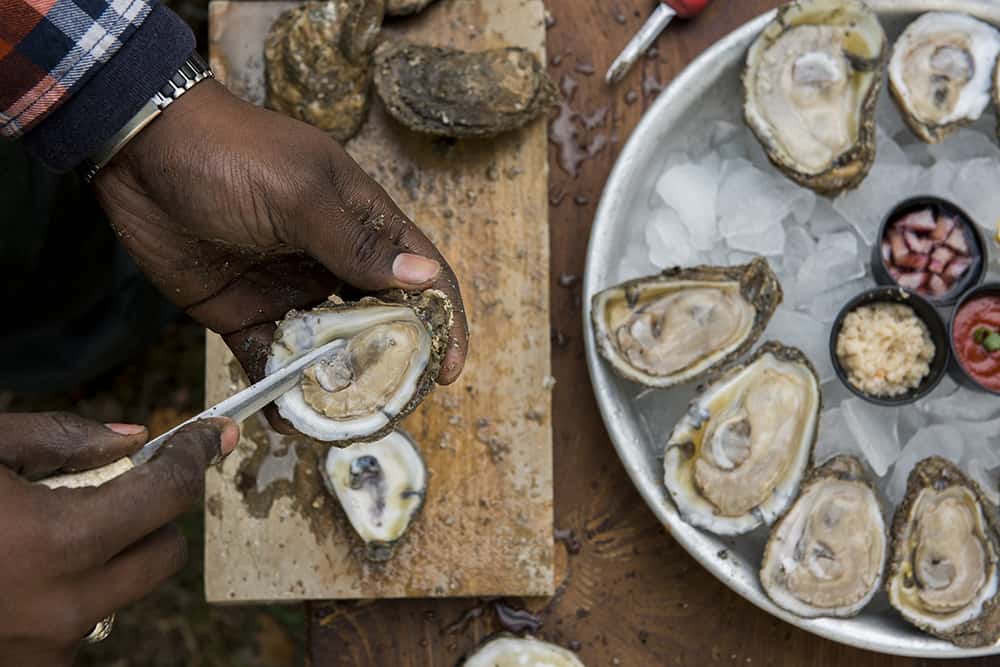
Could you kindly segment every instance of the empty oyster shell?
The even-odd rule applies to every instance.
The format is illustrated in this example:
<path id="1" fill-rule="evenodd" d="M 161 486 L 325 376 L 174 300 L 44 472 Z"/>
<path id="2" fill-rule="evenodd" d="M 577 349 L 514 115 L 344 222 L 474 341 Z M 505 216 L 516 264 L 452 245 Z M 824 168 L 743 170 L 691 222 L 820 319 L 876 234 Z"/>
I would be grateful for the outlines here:
<path id="1" fill-rule="evenodd" d="M 980 117 L 990 100 L 994 66 L 1000 51 L 1000 33 L 992 26 L 964 14 L 932 12 L 921 16 L 910 24 L 895 42 L 888 69 L 890 90 L 903 117 L 914 133 L 926 142 L 936 143 L 960 125 L 974 121 Z"/>
<path id="2" fill-rule="evenodd" d="M 849 456 L 837 456 L 813 471 L 795 502 L 773 527 L 766 547 L 760 572 L 761 585 L 775 603 L 794 614 L 807 618 L 822 616 L 847 617 L 858 614 L 870 601 L 881 584 L 887 550 L 887 530 L 881 507 L 859 460 Z"/>
<path id="3" fill-rule="evenodd" d="M 746 364 L 730 368 L 691 402 L 686 413 L 675 427 L 668 440 L 664 459 L 665 485 L 682 519 L 691 524 L 722 535 L 743 534 L 762 524 L 770 524 L 789 506 L 796 495 L 808 464 L 817 433 L 821 402 L 819 380 L 811 364 L 800 350 L 769 341 L 763 345 Z"/>
<path id="4" fill-rule="evenodd" d="M 764 258 L 756 258 L 748 264 L 729 267 L 704 266 L 668 269 L 657 275 L 633 280 L 601 291 L 592 297 L 591 319 L 598 350 L 621 377 L 649 386 L 664 387 L 696 380 L 746 352 L 764 331 L 771 316 L 782 299 L 781 286 Z"/>
<path id="5" fill-rule="evenodd" d="M 394 431 L 382 439 L 368 443 L 357 443 L 345 448 L 331 447 L 322 466 L 322 476 L 328 489 L 338 500 L 354 529 L 366 544 L 366 557 L 370 560 L 380 562 L 390 559 L 398 542 L 405 534 L 423 506 L 427 485 L 427 469 L 422 457 L 412 440 L 401 431 Z"/>
<path id="6" fill-rule="evenodd" d="M 886 36 L 875 14 L 861 0 L 798 0 L 780 8 L 775 19 L 761 32 L 748 51 L 743 77 L 745 120 L 776 167 L 797 183 L 823 194 L 833 195 L 860 183 L 874 162 L 875 140 L 874 112 L 886 54 Z"/>
<path id="7" fill-rule="evenodd" d="M 384 0 L 328 0 L 320 2 L 308 2 L 281 14 L 271 26 L 264 47 L 267 87 L 267 106 L 326 131 L 335 139 L 342 142 L 354 136 L 360 128 L 367 114 L 372 73 L 371 56 L 383 18 Z"/>
<path id="8" fill-rule="evenodd" d="M 930 633 L 964 647 L 992 645 L 1000 638 L 1000 611 L 998 607 L 998 554 L 1000 526 L 993 510 L 984 500 L 978 485 L 966 477 L 955 465 L 940 457 L 931 457 L 918 463 L 908 477 L 906 497 L 894 515 L 891 566 L 887 584 L 890 603 L 910 622 Z"/>
<path id="9" fill-rule="evenodd" d="M 386 0 L 386 14 L 394 16 L 408 15 L 416 13 L 422 10 L 435 0 Z"/>
<path id="10" fill-rule="evenodd" d="M 485 642 L 462 662 L 460 667 L 521 667 L 525 665 L 551 667 L 585 667 L 575 654 L 559 646 L 530 637 L 518 637 L 506 635 L 500 635 Z"/>
<path id="11" fill-rule="evenodd" d="M 401 418 L 410 413 L 433 387 L 448 345 L 452 314 L 452 304 L 441 291 L 429 290 L 417 295 L 396 291 L 385 293 L 379 298 L 367 297 L 356 303 L 328 302 L 310 311 L 291 311 L 278 325 L 265 371 L 270 374 L 309 351 L 337 339 L 344 340 L 341 350 L 307 368 L 299 384 L 276 401 L 279 413 L 301 432 L 316 439 L 340 444 L 377 439 L 391 431 Z"/>
<path id="12" fill-rule="evenodd" d="M 555 89 L 538 59 L 525 49 L 513 47 L 475 52 L 425 46 L 393 41 L 382 43 L 375 52 L 375 83 L 377 92 L 392 116 L 414 131 L 449 137 L 487 137 L 522 127 L 537 117 L 551 105 L 555 96 Z"/>

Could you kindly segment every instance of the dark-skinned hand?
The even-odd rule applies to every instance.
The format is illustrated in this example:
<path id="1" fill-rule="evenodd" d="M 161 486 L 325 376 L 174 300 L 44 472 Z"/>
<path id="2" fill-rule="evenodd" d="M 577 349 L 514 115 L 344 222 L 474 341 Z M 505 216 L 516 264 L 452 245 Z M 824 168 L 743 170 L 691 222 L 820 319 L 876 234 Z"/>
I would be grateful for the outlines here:
<path id="1" fill-rule="evenodd" d="M 437 287 L 447 293 L 457 309 L 451 344 L 438 379 L 446 385 L 459 377 L 467 350 L 467 326 L 457 281 L 450 267 L 435 246 L 333 139 L 312 126 L 240 101 L 216 81 L 206 80 L 181 97 L 134 139 L 94 180 L 98 195 L 125 247 L 162 291 L 192 317 L 222 335 L 252 381 L 261 378 L 275 325 L 290 309 L 316 305 L 343 283 L 367 291 Z M 271 409 L 269 419 L 280 431 L 291 432 Z"/>
<path id="2" fill-rule="evenodd" d="M 55 475 L 100 467 L 135 452 L 148 439 L 145 427 L 122 424 L 103 425 L 66 413 L 0 413 L 0 506 L 4 509 L 0 523 L 0 551 L 3 555 L 0 582 L 0 667 L 70 666 L 81 641 L 100 620 L 142 598 L 182 567 L 188 555 L 184 538 L 171 521 L 194 505 L 203 493 L 205 468 L 215 459 L 232 451 L 240 434 L 235 422 L 222 418 L 195 422 L 176 433 L 151 461 L 97 487 L 52 489 L 32 481 Z"/>

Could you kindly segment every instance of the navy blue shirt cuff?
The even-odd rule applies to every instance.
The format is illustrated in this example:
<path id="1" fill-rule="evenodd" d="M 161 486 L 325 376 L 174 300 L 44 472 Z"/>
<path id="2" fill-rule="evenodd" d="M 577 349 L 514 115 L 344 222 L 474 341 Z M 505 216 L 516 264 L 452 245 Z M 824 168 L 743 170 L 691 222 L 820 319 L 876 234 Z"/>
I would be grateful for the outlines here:
<path id="1" fill-rule="evenodd" d="M 54 171 L 70 170 L 95 151 L 130 120 L 153 95 L 178 69 L 195 48 L 195 40 L 192 31 L 178 16 L 161 4 L 156 4 L 140 27 L 105 65 L 101 67 L 78 92 L 24 136 L 23 143 L 28 151 Z"/>

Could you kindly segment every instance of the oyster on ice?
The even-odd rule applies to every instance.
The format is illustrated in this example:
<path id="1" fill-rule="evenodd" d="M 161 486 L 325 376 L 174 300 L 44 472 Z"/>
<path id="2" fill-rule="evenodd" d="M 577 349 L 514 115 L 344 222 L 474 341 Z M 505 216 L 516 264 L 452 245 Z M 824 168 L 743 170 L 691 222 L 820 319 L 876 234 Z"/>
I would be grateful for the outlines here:
<path id="1" fill-rule="evenodd" d="M 994 67 L 1000 50 L 1000 33 L 992 26 L 964 14 L 939 12 L 932 12 L 920 16 L 907 27 L 894 44 L 888 68 L 890 91 L 904 119 L 915 134 L 926 142 L 937 143 L 961 124 L 972 122 L 979 118 L 990 101 Z"/>
<path id="2" fill-rule="evenodd" d="M 696 380 L 746 352 L 763 333 L 772 314 L 782 300 L 782 287 L 764 258 L 756 258 L 748 264 L 729 267 L 699 266 L 691 268 L 670 268 L 657 275 L 636 279 L 606 289 L 594 295 L 591 304 L 591 321 L 598 350 L 621 377 L 649 386 L 665 387 Z"/>
<path id="3" fill-rule="evenodd" d="M 894 515 L 891 563 L 887 584 L 890 603 L 908 621 L 930 633 L 964 647 L 993 645 L 1000 637 L 1000 613 L 998 609 L 998 521 L 993 509 L 985 502 L 980 489 L 953 464 L 941 457 L 930 457 L 919 462 L 908 477 L 906 497 Z"/>
<path id="4" fill-rule="evenodd" d="M 881 584 L 887 550 L 887 528 L 880 504 L 860 462 L 851 456 L 837 456 L 813 471 L 793 505 L 772 528 L 766 547 L 760 572 L 761 585 L 772 600 L 781 607 L 801 617 L 810 618 L 822 616 L 847 617 L 858 614 L 870 601 Z"/>
<path id="5" fill-rule="evenodd" d="M 524 665 L 554 667 L 585 667 L 579 658 L 573 653 L 559 646 L 531 637 L 518 637 L 507 635 L 500 635 L 487 641 L 471 654 L 461 663 L 460 667 L 520 667 Z"/>
<path id="6" fill-rule="evenodd" d="M 886 36 L 875 14 L 860 0 L 798 0 L 779 9 L 776 18 L 764 28 L 749 49 L 743 74 L 745 120 L 776 167 L 800 185 L 830 196 L 858 185 L 870 169 L 875 153 L 875 109 L 886 53 Z"/>
<path id="7" fill-rule="evenodd" d="M 422 507 L 426 493 L 428 475 L 425 463 L 416 446 L 406 434 L 400 431 L 395 431 L 375 442 L 353 444 L 345 448 L 331 447 L 322 466 L 322 476 L 328 489 L 338 500 L 354 529 L 366 544 L 366 558 L 380 563 L 391 558 L 396 544 L 405 534 Z"/>
<path id="8" fill-rule="evenodd" d="M 690 404 L 686 413 L 674 428 L 667 443 L 664 459 L 664 482 L 682 520 L 720 535 L 744 534 L 763 524 L 771 524 L 790 504 L 795 497 L 806 470 L 817 433 L 821 405 L 820 384 L 814 368 L 801 351 L 773 341 L 763 344 L 746 364 L 733 367 L 712 382 Z"/>
<path id="9" fill-rule="evenodd" d="M 392 430 L 399 420 L 414 409 L 433 387 L 450 339 L 452 307 L 447 297 L 437 290 L 428 290 L 416 295 L 396 290 L 384 294 L 381 298 L 367 297 L 355 303 L 332 300 L 310 311 L 292 311 L 278 324 L 265 370 L 270 374 L 309 351 L 338 339 L 344 342 L 340 349 L 306 369 L 299 384 L 276 400 L 279 413 L 299 431 L 315 439 L 340 444 L 377 439 Z"/>

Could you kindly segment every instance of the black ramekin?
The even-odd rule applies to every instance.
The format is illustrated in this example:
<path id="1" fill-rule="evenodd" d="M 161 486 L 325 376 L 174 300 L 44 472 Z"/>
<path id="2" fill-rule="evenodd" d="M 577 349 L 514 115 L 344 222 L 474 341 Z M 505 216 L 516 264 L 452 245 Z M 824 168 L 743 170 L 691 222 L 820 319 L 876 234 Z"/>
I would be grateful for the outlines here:
<path id="1" fill-rule="evenodd" d="M 1000 392 L 992 390 L 979 384 L 972 376 L 968 374 L 961 364 L 957 351 L 954 346 L 953 329 L 955 318 L 960 308 L 971 299 L 983 295 L 993 295 L 1000 296 L 1000 282 L 991 282 L 972 289 L 963 294 L 956 304 L 950 315 L 947 328 L 948 341 L 951 357 L 948 367 L 948 373 L 957 383 L 974 391 L 996 395 L 1000 396 Z"/>
<path id="2" fill-rule="evenodd" d="M 896 286 L 881 286 L 862 292 L 850 300 L 838 313 L 832 325 L 829 346 L 829 351 L 836 375 L 851 392 L 869 402 L 884 406 L 899 406 L 913 402 L 929 393 L 941 381 L 947 368 L 951 350 L 948 338 L 948 329 L 936 309 L 929 301 L 912 291 Z M 861 306 L 879 302 L 890 303 L 900 303 L 910 306 L 927 327 L 935 347 L 935 353 L 930 365 L 930 371 L 923 379 L 920 385 L 904 394 L 896 396 L 874 396 L 866 393 L 857 388 L 849 381 L 846 369 L 842 366 L 836 353 L 836 344 L 844 319 L 848 313 Z"/>
<path id="3" fill-rule="evenodd" d="M 947 210 L 962 218 L 968 228 L 978 256 L 978 262 L 972 265 L 963 278 L 948 292 L 942 297 L 935 298 L 916 294 L 921 298 L 929 301 L 936 306 L 949 306 L 955 303 L 958 298 L 968 290 L 981 283 L 985 274 L 985 268 L 988 261 L 985 241 L 974 220 L 962 209 L 948 200 L 928 195 L 922 195 L 906 199 L 894 206 L 882 220 L 874 243 L 870 262 L 874 279 L 879 285 L 897 286 L 896 282 L 889 273 L 881 252 L 882 242 L 889 224 L 906 214 L 915 210 L 932 206 Z"/>

